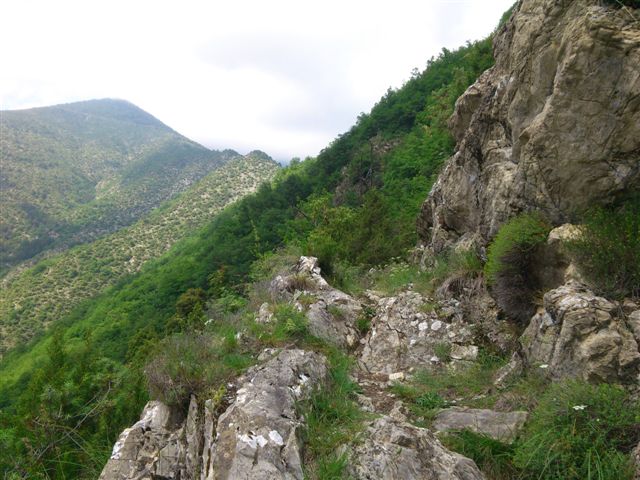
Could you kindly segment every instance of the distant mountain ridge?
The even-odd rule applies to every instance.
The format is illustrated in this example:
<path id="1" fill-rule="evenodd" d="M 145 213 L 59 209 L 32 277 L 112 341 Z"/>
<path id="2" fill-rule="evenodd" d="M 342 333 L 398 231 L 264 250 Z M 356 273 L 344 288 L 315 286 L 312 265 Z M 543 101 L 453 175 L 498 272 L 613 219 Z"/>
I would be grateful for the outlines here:
<path id="1" fill-rule="evenodd" d="M 262 151 L 254 151 L 245 156 L 238 155 L 221 167 L 213 171 L 173 199 L 164 203 L 131 225 L 87 244 L 77 246 L 39 262 L 31 269 L 14 269 L 0 281 L 0 359 L 5 350 L 27 342 L 87 298 L 100 292 L 129 274 L 137 273 L 147 262 L 163 255 L 178 241 L 210 220 L 224 208 L 242 197 L 255 191 L 263 182 L 271 180 L 279 169 L 279 164 Z"/>
<path id="2" fill-rule="evenodd" d="M 162 202 L 171 198 L 239 154 L 232 150 L 212 151 L 182 136 L 148 113 L 124 100 L 102 99 L 29 109 L 0 112 L 0 186 L 3 215 L 0 221 L 0 273 L 19 263 L 51 248 L 63 249 L 74 244 L 87 242 L 131 224 Z"/>

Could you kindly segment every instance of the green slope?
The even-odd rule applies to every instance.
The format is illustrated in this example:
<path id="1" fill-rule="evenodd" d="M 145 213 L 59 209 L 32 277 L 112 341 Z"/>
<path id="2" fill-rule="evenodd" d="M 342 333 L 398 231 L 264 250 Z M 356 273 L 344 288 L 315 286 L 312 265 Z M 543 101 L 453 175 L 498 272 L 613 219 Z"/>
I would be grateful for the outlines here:
<path id="1" fill-rule="evenodd" d="M 40 262 L 32 268 L 10 275 L 3 280 L 0 295 L 0 351 L 26 342 L 39 333 L 51 322 L 59 318 L 85 299 L 89 298 L 125 276 L 136 272 L 149 260 L 161 256 L 178 240 L 200 225 L 208 221 L 224 207 L 253 191 L 263 182 L 271 179 L 278 169 L 278 164 L 259 151 L 243 157 L 239 156 L 211 173 L 175 199 L 166 203 L 134 224 L 93 242 L 75 247 L 53 257 Z"/>
<path id="2" fill-rule="evenodd" d="M 28 472 L 45 472 L 53 477 L 91 477 L 90 465 L 100 465 L 121 428 L 133 422 L 147 397 L 142 373 L 147 351 L 166 334 L 166 324 L 176 311 L 176 300 L 190 288 L 201 288 L 214 298 L 229 291 L 243 293 L 253 261 L 286 244 L 297 244 L 307 253 L 320 256 L 325 272 L 332 272 L 337 283 L 345 265 L 359 267 L 382 263 L 402 253 L 415 244 L 415 218 L 442 163 L 453 151 L 453 141 L 445 125 L 457 97 L 493 62 L 489 38 L 454 51 L 445 51 L 398 90 L 391 90 L 347 132 L 336 139 L 314 159 L 308 159 L 282 170 L 274 181 L 226 209 L 198 232 L 175 245 L 170 251 L 94 299 L 84 302 L 60 321 L 58 329 L 30 345 L 7 355 L 0 365 L 0 408 L 4 409 L 5 447 L 16 458 L 28 458 L 28 449 L 16 439 L 23 434 L 35 444 L 44 441 L 31 421 L 43 405 L 37 399 L 48 387 L 56 392 L 72 392 L 80 398 L 109 397 L 89 425 L 77 430 L 78 441 L 95 449 L 92 457 L 63 438 L 59 446 L 69 464 L 63 464 L 53 455 L 37 462 L 28 461 Z M 62 387 L 45 378 L 52 365 L 62 364 L 61 350 L 70 363 L 81 357 L 89 348 L 99 364 L 80 384 L 71 375 Z M 76 418 L 73 410 L 69 410 L 69 425 Z"/>
<path id="3" fill-rule="evenodd" d="M 0 219 L 0 273 L 4 273 L 14 265 L 52 248 L 61 249 L 77 243 L 86 242 L 130 224 L 154 207 L 178 193 L 229 159 L 236 152 L 214 152 L 180 135 L 144 111 L 125 101 L 104 99 L 31 109 L 0 112 L 0 189 L 2 193 L 2 215 Z"/>

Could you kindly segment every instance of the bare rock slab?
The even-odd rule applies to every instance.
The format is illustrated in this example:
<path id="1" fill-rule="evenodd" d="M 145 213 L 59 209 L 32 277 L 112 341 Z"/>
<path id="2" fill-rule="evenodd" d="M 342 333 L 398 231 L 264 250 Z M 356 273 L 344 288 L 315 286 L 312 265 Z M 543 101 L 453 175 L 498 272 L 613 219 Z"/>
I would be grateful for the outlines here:
<path id="1" fill-rule="evenodd" d="M 372 422 L 368 427 L 363 441 L 352 447 L 349 463 L 348 472 L 353 478 L 360 479 L 393 480 L 399 479 L 408 480 L 479 480 L 485 478 L 472 460 L 446 449 L 430 431 L 384 415 Z"/>
<path id="2" fill-rule="evenodd" d="M 441 411 L 437 415 L 432 426 L 436 430 L 440 432 L 452 431 L 469 430 L 486 435 L 496 440 L 509 443 L 513 441 L 526 422 L 528 413 L 524 411 L 505 412 L 501 412 L 485 409 L 477 409 L 453 407 Z"/>
<path id="3" fill-rule="evenodd" d="M 394 296 L 377 299 L 376 315 L 372 322 L 371 329 L 367 335 L 359 361 L 361 368 L 370 373 L 382 373 L 395 376 L 400 372 L 407 372 L 416 368 L 424 368 L 429 366 L 430 359 L 436 356 L 437 347 L 444 344 L 449 345 L 458 355 L 466 359 L 477 356 L 477 347 L 457 345 L 453 342 L 464 344 L 472 341 L 471 329 L 457 315 L 452 318 L 439 317 L 436 313 L 423 311 L 427 300 L 418 293 L 409 291 Z"/>

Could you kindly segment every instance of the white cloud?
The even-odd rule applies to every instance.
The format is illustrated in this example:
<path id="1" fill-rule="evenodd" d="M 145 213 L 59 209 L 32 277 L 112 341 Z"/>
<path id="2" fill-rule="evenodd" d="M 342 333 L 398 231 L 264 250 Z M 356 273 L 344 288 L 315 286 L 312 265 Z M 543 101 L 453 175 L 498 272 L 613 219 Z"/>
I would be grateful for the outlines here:
<path id="1" fill-rule="evenodd" d="M 360 111 L 368 111 L 389 86 L 399 87 L 415 67 L 421 68 L 443 47 L 452 48 L 487 35 L 513 0 L 478 1 L 401 0 L 396 2 L 327 0 L 323 2 L 238 0 L 233 2 L 188 0 L 179 2 L 111 0 L 107 2 L 23 0 L 3 3 L 0 9 L 0 106 L 4 109 L 25 108 L 93 98 L 116 97 L 131 101 L 190 138 L 214 148 L 233 148 L 244 152 L 258 147 L 280 159 L 314 154 L 353 123 Z"/>

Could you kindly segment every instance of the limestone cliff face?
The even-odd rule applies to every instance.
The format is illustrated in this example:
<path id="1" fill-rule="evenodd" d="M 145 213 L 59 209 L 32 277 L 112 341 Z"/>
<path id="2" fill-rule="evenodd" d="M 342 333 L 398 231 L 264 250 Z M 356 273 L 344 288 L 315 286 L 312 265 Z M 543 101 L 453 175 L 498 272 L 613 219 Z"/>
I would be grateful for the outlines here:
<path id="1" fill-rule="evenodd" d="M 508 23 L 497 33 L 494 43 L 495 66 L 483 74 L 457 102 L 450 126 L 457 141 L 456 153 L 448 162 L 424 204 L 417 224 L 421 241 L 437 252 L 462 239 L 485 246 L 503 222 L 521 211 L 542 210 L 556 223 L 562 223 L 590 204 L 610 202 L 620 193 L 640 183 L 640 20 L 640 11 L 607 7 L 594 0 L 521 0 Z"/>

